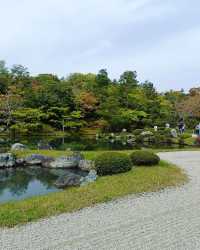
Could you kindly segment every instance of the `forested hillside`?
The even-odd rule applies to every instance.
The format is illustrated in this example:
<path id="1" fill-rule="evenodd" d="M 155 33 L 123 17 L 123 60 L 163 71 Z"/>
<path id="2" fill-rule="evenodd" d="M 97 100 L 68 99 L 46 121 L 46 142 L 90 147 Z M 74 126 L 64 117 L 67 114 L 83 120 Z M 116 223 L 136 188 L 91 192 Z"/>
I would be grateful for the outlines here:
<path id="1" fill-rule="evenodd" d="M 124 128 L 128 130 L 132 130 L 138 128 L 157 126 L 163 126 L 166 122 L 176 126 L 179 116 L 184 116 L 187 121 L 193 119 L 194 125 L 199 115 L 199 93 L 192 91 L 188 95 L 181 91 L 170 91 L 166 93 L 159 93 L 154 87 L 153 83 L 146 81 L 142 83 L 137 80 L 137 75 L 136 71 L 126 71 L 122 73 L 119 79 L 110 79 L 106 69 L 101 69 L 97 74 L 87 73 L 89 74 L 77 73 L 71 74 L 64 79 L 52 74 L 41 74 L 34 76 L 30 75 L 27 68 L 20 65 L 15 65 L 8 69 L 4 61 L 0 61 L 0 125 L 1 131 L 13 131 L 23 133 L 53 132 L 57 130 L 62 130 L 63 126 L 68 130 L 78 130 L 82 128 L 100 128 L 105 131 L 120 131 Z"/>

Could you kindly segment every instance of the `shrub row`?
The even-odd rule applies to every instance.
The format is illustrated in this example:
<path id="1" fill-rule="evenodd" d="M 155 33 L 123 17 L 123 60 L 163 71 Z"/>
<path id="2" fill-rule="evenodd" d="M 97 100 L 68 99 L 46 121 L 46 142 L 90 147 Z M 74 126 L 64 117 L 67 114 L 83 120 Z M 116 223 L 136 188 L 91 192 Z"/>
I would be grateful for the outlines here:
<path id="1" fill-rule="evenodd" d="M 104 153 L 98 156 L 95 160 L 95 165 L 98 175 L 102 176 L 105 175 L 109 175 L 121 173 L 131 170 L 132 166 L 142 166 L 140 165 L 147 166 L 151 166 L 156 165 L 159 163 L 160 159 L 157 155 L 149 151 L 138 151 L 140 150 L 133 152 L 129 157 L 128 155 L 123 153 L 117 152 Z"/>

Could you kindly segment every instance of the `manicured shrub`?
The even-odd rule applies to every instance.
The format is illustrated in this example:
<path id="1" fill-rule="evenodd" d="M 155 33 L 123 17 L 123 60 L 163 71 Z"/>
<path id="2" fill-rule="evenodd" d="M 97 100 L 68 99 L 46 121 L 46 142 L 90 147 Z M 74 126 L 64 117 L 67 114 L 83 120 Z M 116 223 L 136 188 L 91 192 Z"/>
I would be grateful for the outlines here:
<path id="1" fill-rule="evenodd" d="M 185 133 L 183 134 L 182 134 L 179 136 L 183 139 L 187 139 L 192 137 L 191 133 Z"/>
<path id="2" fill-rule="evenodd" d="M 132 163 L 133 163 L 133 165 L 139 166 L 143 165 L 144 166 L 148 166 L 157 165 L 159 163 L 160 159 L 157 155 L 149 151 L 145 150 L 137 151 L 134 152 L 130 155 Z"/>
<path id="3" fill-rule="evenodd" d="M 95 167 L 98 175 L 102 176 L 105 175 L 109 175 L 116 174 L 129 171 L 130 169 L 131 171 L 132 165 L 131 160 L 129 156 L 125 154 L 116 152 L 110 152 L 108 153 L 104 153 L 98 156 L 95 160 Z"/>

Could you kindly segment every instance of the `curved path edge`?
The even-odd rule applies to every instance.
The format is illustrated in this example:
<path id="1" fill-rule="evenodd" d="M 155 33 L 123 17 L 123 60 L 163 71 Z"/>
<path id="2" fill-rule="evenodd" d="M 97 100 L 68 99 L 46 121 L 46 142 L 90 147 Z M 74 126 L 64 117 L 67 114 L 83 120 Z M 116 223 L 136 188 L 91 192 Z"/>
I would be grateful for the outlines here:
<path id="1" fill-rule="evenodd" d="M 184 169 L 190 177 L 189 183 L 181 187 L 166 189 L 160 192 L 154 193 L 147 193 L 139 197 L 135 196 L 131 196 L 107 203 L 105 203 L 70 214 L 64 214 L 54 217 L 11 229 L 0 229 L 0 249 L 7 250 L 32 250 L 48 249 L 57 250 L 67 250 L 88 249 L 86 250 L 104 249 L 108 250 L 113 249 L 156 250 L 200 250 L 200 152 L 181 152 L 175 152 L 159 153 L 160 157 L 177 165 Z"/>

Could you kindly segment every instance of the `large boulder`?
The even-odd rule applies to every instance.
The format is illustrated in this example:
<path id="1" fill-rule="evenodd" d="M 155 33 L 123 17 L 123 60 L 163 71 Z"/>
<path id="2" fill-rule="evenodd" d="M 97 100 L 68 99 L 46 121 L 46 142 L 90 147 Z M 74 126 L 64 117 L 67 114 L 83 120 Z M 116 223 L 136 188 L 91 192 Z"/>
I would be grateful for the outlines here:
<path id="1" fill-rule="evenodd" d="M 76 168 L 78 167 L 78 163 L 79 163 L 76 159 L 75 160 L 73 156 L 71 156 L 63 157 L 65 156 L 57 158 L 56 159 L 48 164 L 49 167 L 52 168 L 65 168 L 63 169 L 70 168 Z"/>
<path id="2" fill-rule="evenodd" d="M 16 151 L 22 151 L 28 149 L 26 145 L 20 143 L 16 143 L 11 146 L 11 150 Z"/>
<path id="3" fill-rule="evenodd" d="M 94 161 L 88 160 L 80 160 L 79 163 L 78 167 L 80 167 L 78 168 L 84 171 L 89 171 L 93 169 L 94 169 Z"/>
<path id="4" fill-rule="evenodd" d="M 73 155 L 69 156 L 65 156 L 57 158 L 53 161 L 48 164 L 48 167 L 53 168 L 61 168 L 65 169 L 78 168 L 79 164 L 79 163 L 83 158 L 83 156 L 79 153 L 75 153 L 77 152 L 73 153 Z"/>
<path id="5" fill-rule="evenodd" d="M 84 186 L 88 184 L 96 181 L 98 176 L 96 171 L 94 170 L 90 170 L 90 171 L 87 176 L 81 178 L 80 183 L 81 186 Z"/>
<path id="6" fill-rule="evenodd" d="M 80 183 L 81 177 L 82 176 L 78 175 L 71 173 L 70 173 L 68 174 L 60 177 L 56 180 L 55 185 L 58 188 L 63 188 L 73 186 L 80 186 Z"/>
<path id="7" fill-rule="evenodd" d="M 38 154 L 33 154 L 25 158 L 25 165 L 40 165 L 44 167 L 48 166 L 49 162 L 51 162 L 55 159 L 54 158 Z"/>
<path id="8" fill-rule="evenodd" d="M 1 154 L 0 155 L 0 168 L 5 168 L 14 167 L 16 164 L 16 159 L 14 155 L 10 153 L 3 153 Z"/>

